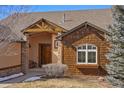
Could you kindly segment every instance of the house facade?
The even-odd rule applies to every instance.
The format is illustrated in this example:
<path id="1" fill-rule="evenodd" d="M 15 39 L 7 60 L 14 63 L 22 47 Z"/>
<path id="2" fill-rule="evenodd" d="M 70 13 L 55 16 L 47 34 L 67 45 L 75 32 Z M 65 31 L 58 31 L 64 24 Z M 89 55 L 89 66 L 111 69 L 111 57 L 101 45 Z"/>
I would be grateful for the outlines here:
<path id="1" fill-rule="evenodd" d="M 55 63 L 65 64 L 68 65 L 68 72 L 73 75 L 78 74 L 84 74 L 89 75 L 87 74 L 98 75 L 104 75 L 108 72 L 105 71 L 105 66 L 108 62 L 109 63 L 105 56 L 108 51 L 109 45 L 110 44 L 106 41 L 105 36 L 107 33 L 107 26 L 111 24 L 112 24 L 112 19 L 111 10 L 105 9 L 106 10 L 101 10 L 71 11 L 55 12 L 33 13 L 23 14 L 19 16 L 18 22 L 14 24 L 14 27 L 10 26 L 12 25 L 7 23 L 13 21 L 13 17 L 9 17 L 3 20 L 1 20 L 1 24 L 5 26 L 8 26 L 12 31 L 19 32 L 17 35 L 18 35 L 20 39 L 16 42 L 11 43 L 11 45 L 13 44 L 15 45 L 14 49 L 12 46 L 12 49 L 16 50 L 16 51 L 15 55 L 1 55 L 0 58 L 0 76 L 3 76 L 15 73 L 21 72 L 28 73 L 31 69 L 42 68 L 42 65 L 48 64 Z"/>
<path id="2" fill-rule="evenodd" d="M 105 39 L 105 34 L 107 34 L 107 32 L 105 30 L 101 29 L 94 25 L 90 23 L 86 22 L 82 24 L 66 33 L 61 36 L 60 36 L 62 40 L 63 48 L 63 63 L 68 65 L 69 69 L 71 73 L 79 74 L 83 74 L 82 73 L 86 75 L 90 74 L 95 75 L 104 75 L 106 74 L 105 67 L 106 64 L 109 63 L 105 56 L 108 52 L 109 44 Z"/>

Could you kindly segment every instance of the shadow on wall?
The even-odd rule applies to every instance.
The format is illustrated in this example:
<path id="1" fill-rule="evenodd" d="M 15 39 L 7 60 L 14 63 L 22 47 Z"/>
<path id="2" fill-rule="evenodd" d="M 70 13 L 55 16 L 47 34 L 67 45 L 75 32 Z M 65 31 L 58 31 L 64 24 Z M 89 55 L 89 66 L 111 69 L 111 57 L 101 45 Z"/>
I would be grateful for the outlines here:
<path id="1" fill-rule="evenodd" d="M 38 65 L 38 63 L 32 60 L 29 60 L 29 68 L 31 69 L 32 68 L 36 68 Z"/>
<path id="2" fill-rule="evenodd" d="M 58 56 L 59 56 L 57 51 L 53 51 L 52 56 L 52 62 L 54 63 L 58 63 L 58 59 L 59 61 Z"/>
<path id="3" fill-rule="evenodd" d="M 80 72 L 85 75 L 92 75 L 103 76 L 107 75 L 107 71 L 101 67 L 97 68 L 79 68 Z"/>

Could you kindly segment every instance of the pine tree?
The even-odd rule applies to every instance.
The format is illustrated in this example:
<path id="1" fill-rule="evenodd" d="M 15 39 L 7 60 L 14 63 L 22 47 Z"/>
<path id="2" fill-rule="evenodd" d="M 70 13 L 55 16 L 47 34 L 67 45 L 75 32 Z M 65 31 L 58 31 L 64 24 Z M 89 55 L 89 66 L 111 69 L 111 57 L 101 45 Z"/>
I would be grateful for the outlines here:
<path id="1" fill-rule="evenodd" d="M 108 34 L 106 36 L 107 41 L 110 42 L 110 47 L 109 52 L 106 57 L 107 57 L 107 58 L 110 62 L 110 63 L 106 65 L 108 66 L 106 66 L 108 74 L 107 79 L 112 82 L 112 84 L 120 87 L 124 87 L 124 8 L 123 8 L 124 6 L 113 6 L 112 8 L 113 24 L 110 26 L 109 27 Z"/>

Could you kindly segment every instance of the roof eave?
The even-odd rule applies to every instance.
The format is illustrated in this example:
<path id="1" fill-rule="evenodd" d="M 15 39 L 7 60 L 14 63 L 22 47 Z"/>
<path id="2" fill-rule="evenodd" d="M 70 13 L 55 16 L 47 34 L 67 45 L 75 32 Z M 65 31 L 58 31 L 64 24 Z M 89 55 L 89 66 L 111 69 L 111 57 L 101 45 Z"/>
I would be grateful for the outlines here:
<path id="1" fill-rule="evenodd" d="M 55 38 L 59 39 L 62 38 L 67 35 L 71 33 L 77 29 L 78 28 L 79 28 L 84 25 L 89 25 L 101 31 L 102 31 L 102 32 L 107 34 L 107 31 L 104 29 L 95 25 L 91 23 L 86 21 L 86 22 L 83 23 L 75 27 L 70 30 L 69 30 L 65 33 L 64 33 L 61 35 Z"/>

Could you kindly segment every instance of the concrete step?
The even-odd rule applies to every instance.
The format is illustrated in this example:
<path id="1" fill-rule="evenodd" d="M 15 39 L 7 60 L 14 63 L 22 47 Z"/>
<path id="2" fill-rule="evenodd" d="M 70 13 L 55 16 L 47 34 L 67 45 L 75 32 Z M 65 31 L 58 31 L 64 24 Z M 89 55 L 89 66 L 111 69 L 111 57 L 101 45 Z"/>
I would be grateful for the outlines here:
<path id="1" fill-rule="evenodd" d="M 29 71 L 34 71 L 32 72 L 36 71 L 40 72 L 44 72 L 44 69 L 40 68 L 32 68 L 34 69 L 29 69 Z"/>

